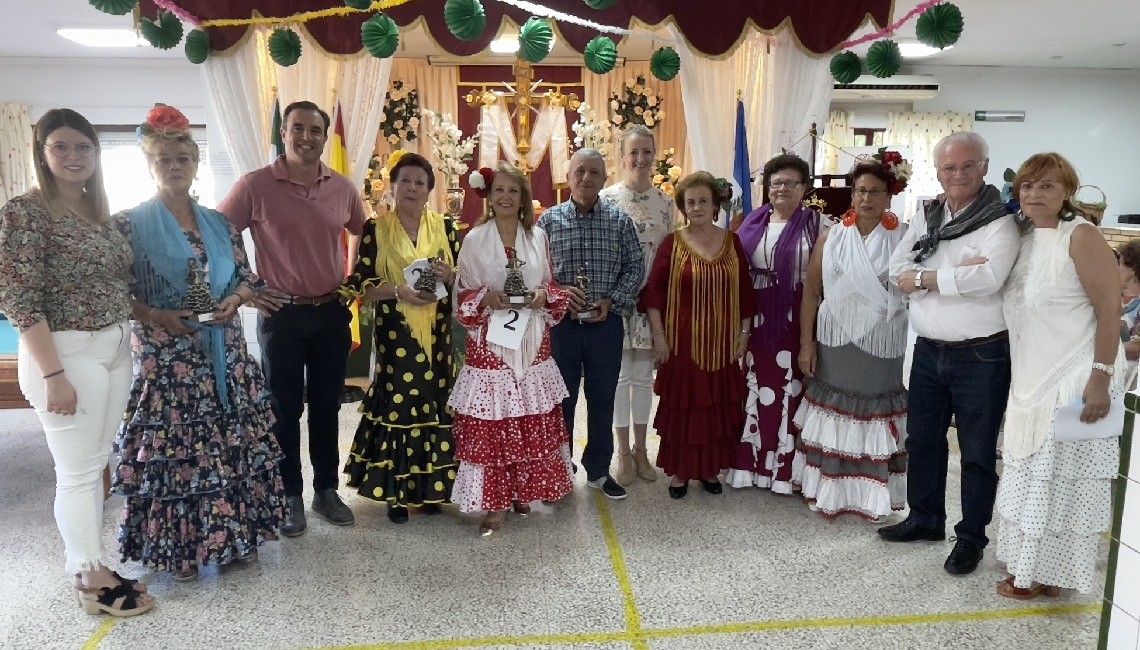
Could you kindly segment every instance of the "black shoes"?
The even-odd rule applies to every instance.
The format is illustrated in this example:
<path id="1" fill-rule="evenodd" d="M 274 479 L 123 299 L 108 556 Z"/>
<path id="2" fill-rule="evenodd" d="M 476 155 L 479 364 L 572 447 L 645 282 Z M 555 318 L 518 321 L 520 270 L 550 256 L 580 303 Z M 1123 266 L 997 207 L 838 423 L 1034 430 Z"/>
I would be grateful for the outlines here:
<path id="1" fill-rule="evenodd" d="M 709 481 L 705 480 L 700 481 L 706 492 L 716 495 L 722 494 L 723 486 L 719 480 L 713 480 Z"/>
<path id="2" fill-rule="evenodd" d="M 594 489 L 599 490 L 607 497 L 613 500 L 621 500 L 627 498 L 627 490 L 623 487 L 607 474 L 597 479 L 587 481 L 587 486 Z"/>
<path id="3" fill-rule="evenodd" d="M 307 525 L 304 503 L 301 495 L 287 497 L 287 512 L 279 532 L 286 537 L 296 537 L 302 535 L 306 531 Z"/>
<path id="4" fill-rule="evenodd" d="M 317 491 L 312 503 L 312 509 L 333 525 L 342 526 L 349 526 L 354 524 L 355 520 L 352 511 L 343 503 L 336 490 L 331 488 Z"/>
<path id="5" fill-rule="evenodd" d="M 919 525 L 911 519 L 908 518 L 898 524 L 882 527 L 876 530 L 878 534 L 884 541 L 893 542 L 938 541 L 943 541 L 946 537 L 943 529 L 926 528 Z"/>
<path id="6" fill-rule="evenodd" d="M 974 543 L 959 537 L 953 537 L 950 539 L 956 543 L 943 566 L 946 572 L 953 575 L 966 575 L 971 573 L 976 569 L 984 554 L 983 549 Z"/>
<path id="7" fill-rule="evenodd" d="M 687 480 L 685 483 L 679 486 L 669 485 L 668 490 L 669 494 L 672 499 L 682 499 L 687 495 L 688 485 Z"/>
<path id="8" fill-rule="evenodd" d="M 407 523 L 409 516 L 407 507 L 399 506 L 389 506 L 387 516 L 391 523 L 396 524 L 403 524 Z"/>
<path id="9" fill-rule="evenodd" d="M 437 515 L 442 512 L 441 508 L 441 504 L 435 503 L 429 503 L 421 506 L 421 510 L 423 514 L 428 515 Z"/>

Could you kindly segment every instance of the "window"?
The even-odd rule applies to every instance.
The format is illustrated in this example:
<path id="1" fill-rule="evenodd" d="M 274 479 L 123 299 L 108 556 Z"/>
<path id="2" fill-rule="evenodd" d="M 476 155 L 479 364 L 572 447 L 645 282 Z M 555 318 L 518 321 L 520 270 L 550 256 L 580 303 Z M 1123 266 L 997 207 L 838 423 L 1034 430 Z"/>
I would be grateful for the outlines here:
<path id="1" fill-rule="evenodd" d="M 860 147 L 867 146 L 883 147 L 884 143 L 885 128 L 852 128 L 854 142 L 854 146 Z"/>
<path id="2" fill-rule="evenodd" d="M 153 197 L 156 193 L 156 187 L 137 136 L 133 130 L 129 132 L 114 131 L 110 128 L 99 132 L 104 183 L 108 196 L 108 204 L 112 213 L 131 208 Z M 192 196 L 213 197 L 214 179 L 209 163 L 207 146 L 204 130 L 195 129 L 195 140 L 200 148 L 200 161 L 196 180 L 191 188 Z"/>

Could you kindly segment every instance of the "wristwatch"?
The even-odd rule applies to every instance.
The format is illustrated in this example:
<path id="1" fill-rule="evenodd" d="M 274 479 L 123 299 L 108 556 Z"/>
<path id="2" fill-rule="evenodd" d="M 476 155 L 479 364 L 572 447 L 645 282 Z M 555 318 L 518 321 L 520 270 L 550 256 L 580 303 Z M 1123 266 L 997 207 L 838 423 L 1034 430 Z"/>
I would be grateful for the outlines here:
<path id="1" fill-rule="evenodd" d="M 924 271 L 918 271 L 915 276 L 914 281 L 914 286 L 919 289 L 923 288 L 922 277 Z"/>
<path id="2" fill-rule="evenodd" d="M 1112 365 L 1096 362 L 1092 363 L 1092 369 L 1099 370 L 1103 372 L 1111 378 L 1114 374 L 1116 368 Z"/>

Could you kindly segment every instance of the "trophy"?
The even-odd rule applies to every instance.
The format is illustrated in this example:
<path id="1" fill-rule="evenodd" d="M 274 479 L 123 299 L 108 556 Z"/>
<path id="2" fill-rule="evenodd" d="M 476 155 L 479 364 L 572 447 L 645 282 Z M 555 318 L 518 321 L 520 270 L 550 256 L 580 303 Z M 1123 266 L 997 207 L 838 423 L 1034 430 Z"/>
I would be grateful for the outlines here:
<path id="1" fill-rule="evenodd" d="M 184 309 L 194 312 L 199 322 L 206 322 L 214 320 L 214 312 L 218 309 L 218 304 L 211 295 L 209 287 L 205 279 L 205 270 L 200 267 L 196 258 L 190 258 L 188 262 L 187 281 L 187 293 L 184 302 Z"/>
<path id="2" fill-rule="evenodd" d="M 586 272 L 586 267 L 582 265 L 579 269 L 575 279 L 576 286 L 585 294 L 587 302 L 583 307 L 578 310 L 577 317 L 579 321 L 590 319 L 598 316 L 598 310 L 595 304 L 589 299 L 589 289 L 590 279 Z"/>
<path id="3" fill-rule="evenodd" d="M 533 295 L 526 286 L 520 268 L 527 263 L 519 258 L 513 248 L 508 250 L 507 272 L 504 287 L 504 292 L 507 296 L 507 303 L 514 305 L 526 305 L 533 299 Z"/>
<path id="4" fill-rule="evenodd" d="M 426 299 L 430 294 L 430 299 L 436 300 L 436 289 L 438 280 L 430 262 L 438 261 L 442 261 L 444 257 L 443 251 L 439 250 L 435 258 L 429 260 L 428 266 L 422 271 L 413 286 L 416 291 L 424 295 L 420 296 Z"/>

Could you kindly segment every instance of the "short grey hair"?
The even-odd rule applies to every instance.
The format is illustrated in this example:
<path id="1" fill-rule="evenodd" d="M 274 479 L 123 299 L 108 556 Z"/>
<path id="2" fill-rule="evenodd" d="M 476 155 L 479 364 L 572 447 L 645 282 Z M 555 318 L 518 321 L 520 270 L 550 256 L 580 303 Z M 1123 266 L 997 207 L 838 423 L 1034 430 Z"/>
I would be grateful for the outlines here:
<path id="1" fill-rule="evenodd" d="M 636 124 L 629 127 L 622 132 L 619 142 L 619 152 L 623 154 L 625 153 L 624 147 L 627 140 L 633 137 L 641 136 L 650 138 L 654 144 L 654 148 L 656 148 L 656 140 L 652 131 L 644 125 L 640 124 Z"/>
<path id="2" fill-rule="evenodd" d="M 573 166 L 574 159 L 593 159 L 601 163 L 604 171 L 606 164 L 605 158 L 598 150 L 591 148 L 580 148 L 571 156 L 571 166 Z"/>
<path id="3" fill-rule="evenodd" d="M 974 145 L 980 150 L 983 160 L 989 159 L 989 149 L 988 144 L 982 136 L 976 132 L 956 131 L 941 139 L 935 146 L 933 150 L 933 159 L 936 166 L 945 148 L 955 143 L 968 143 Z"/>

